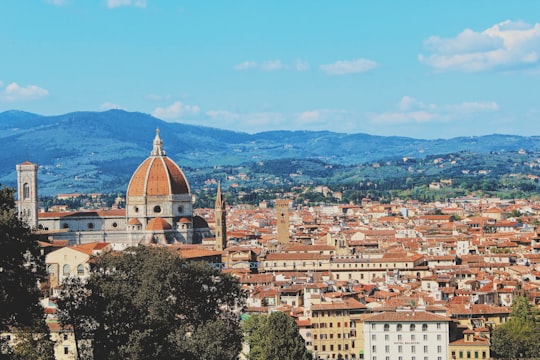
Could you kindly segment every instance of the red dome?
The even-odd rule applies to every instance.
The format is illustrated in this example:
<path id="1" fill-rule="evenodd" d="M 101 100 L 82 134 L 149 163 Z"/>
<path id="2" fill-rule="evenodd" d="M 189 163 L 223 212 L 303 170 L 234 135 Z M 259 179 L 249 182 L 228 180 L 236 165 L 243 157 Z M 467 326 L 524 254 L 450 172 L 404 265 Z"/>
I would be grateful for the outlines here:
<path id="1" fill-rule="evenodd" d="M 147 227 L 146 225 L 146 230 L 153 231 L 158 231 L 169 230 L 172 228 L 170 224 L 165 220 L 162 218 L 154 218 L 148 222 Z"/>
<path id="2" fill-rule="evenodd" d="M 154 148 L 151 154 L 137 169 L 134 173 L 130 181 L 127 192 L 127 196 L 158 196 L 167 195 L 190 194 L 190 189 L 186 177 L 178 165 L 173 161 L 168 158 L 162 148 L 162 142 L 158 132 L 154 141 Z"/>

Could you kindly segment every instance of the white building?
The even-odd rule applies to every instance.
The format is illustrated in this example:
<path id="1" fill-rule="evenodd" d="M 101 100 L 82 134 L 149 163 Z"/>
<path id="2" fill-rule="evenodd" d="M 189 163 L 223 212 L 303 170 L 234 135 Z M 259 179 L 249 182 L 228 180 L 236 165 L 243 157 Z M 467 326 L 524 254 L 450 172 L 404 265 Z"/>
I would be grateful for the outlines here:
<path id="1" fill-rule="evenodd" d="M 168 244 L 177 243 L 200 244 L 204 238 L 213 237 L 208 224 L 202 217 L 193 214 L 192 197 L 189 184 L 181 168 L 166 155 L 158 129 L 153 142 L 153 148 L 148 158 L 144 160 L 134 172 L 127 187 L 126 209 L 99 211 L 91 211 L 38 213 L 37 178 L 38 166 L 28 162 L 17 165 L 18 183 L 18 200 L 19 214 L 33 228 L 49 234 L 56 240 L 68 240 L 71 245 L 95 242 L 110 242 L 115 249 L 122 249 L 126 247 L 141 244 Z"/>
<path id="2" fill-rule="evenodd" d="M 364 359 L 369 360 L 441 360 L 448 359 L 449 331 L 449 318 L 424 311 L 405 310 L 394 312 L 385 312 L 374 315 L 364 320 Z"/>

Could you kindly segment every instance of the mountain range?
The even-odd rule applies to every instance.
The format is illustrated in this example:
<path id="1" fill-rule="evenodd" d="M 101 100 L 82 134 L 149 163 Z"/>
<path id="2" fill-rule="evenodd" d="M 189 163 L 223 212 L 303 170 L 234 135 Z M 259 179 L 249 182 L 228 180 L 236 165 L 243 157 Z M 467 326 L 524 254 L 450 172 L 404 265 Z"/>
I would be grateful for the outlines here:
<path id="1" fill-rule="evenodd" d="M 245 165 L 279 159 L 309 159 L 332 165 L 348 166 L 405 157 L 419 159 L 430 155 L 445 154 L 463 151 L 481 154 L 523 150 L 536 153 L 540 147 L 540 136 L 493 135 L 430 140 L 390 136 L 376 136 L 365 134 L 347 134 L 328 131 L 271 131 L 251 134 L 208 127 L 166 122 L 144 113 L 111 110 L 102 112 L 76 112 L 54 116 L 46 116 L 15 110 L 0 112 L 0 184 L 16 187 L 16 176 L 15 165 L 27 160 L 39 164 L 39 180 L 40 194 L 125 191 L 131 175 L 136 168 L 150 153 L 155 132 L 159 128 L 167 155 L 183 168 L 193 188 L 201 185 L 193 182 L 188 174 L 195 169 Z"/>

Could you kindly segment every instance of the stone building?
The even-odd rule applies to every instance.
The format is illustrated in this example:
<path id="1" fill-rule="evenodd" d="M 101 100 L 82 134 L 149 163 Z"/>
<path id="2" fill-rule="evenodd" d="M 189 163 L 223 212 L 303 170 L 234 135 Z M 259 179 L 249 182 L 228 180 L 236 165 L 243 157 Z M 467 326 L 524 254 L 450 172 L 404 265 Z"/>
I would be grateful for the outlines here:
<path id="1" fill-rule="evenodd" d="M 18 204 L 19 212 L 29 225 L 45 233 L 58 240 L 68 240 L 71 245 L 95 242 L 110 242 L 114 249 L 120 250 L 126 247 L 141 244 L 200 244 L 204 238 L 213 237 L 207 222 L 202 217 L 193 215 L 193 206 L 189 183 L 181 168 L 167 156 L 158 130 L 157 129 L 150 156 L 143 161 L 133 173 L 126 192 L 126 209 L 95 211 L 47 212 L 37 213 L 38 206 L 37 165 L 27 162 L 17 165 L 18 187 Z"/>

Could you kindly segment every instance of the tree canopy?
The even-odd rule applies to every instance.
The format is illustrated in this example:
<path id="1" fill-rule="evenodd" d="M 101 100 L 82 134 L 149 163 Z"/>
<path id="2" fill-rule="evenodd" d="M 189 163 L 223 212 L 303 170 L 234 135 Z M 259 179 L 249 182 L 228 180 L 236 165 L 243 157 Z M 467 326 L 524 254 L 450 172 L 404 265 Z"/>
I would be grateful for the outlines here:
<path id="1" fill-rule="evenodd" d="M 536 308 L 528 303 L 525 297 L 516 297 L 513 303 L 511 315 L 509 321 L 495 328 L 491 337 L 491 349 L 492 357 L 510 359 L 527 358 L 540 358 L 540 349 L 537 343 L 540 332 L 540 324 L 538 321 L 538 312 Z"/>
<path id="2" fill-rule="evenodd" d="M 6 342 L 0 346 L 0 355 L 12 359 L 53 359 L 53 353 L 52 344 L 48 338 L 48 330 L 44 321 L 44 312 L 39 302 L 41 294 L 37 285 L 45 276 L 44 259 L 40 252 L 37 240 L 33 238 L 27 225 L 18 217 L 14 197 L 14 190 L 10 188 L 0 187 L 0 249 L 0 310 L 0 331 L 11 331 L 17 338 L 17 345 L 11 349 Z"/>
<path id="3" fill-rule="evenodd" d="M 298 328 L 294 319 L 282 312 L 274 312 L 268 316 L 251 316 L 244 324 L 244 328 L 250 348 L 248 356 L 249 360 L 306 360 L 310 358 L 309 354 L 306 349 L 304 340 L 299 333 Z"/>
<path id="4" fill-rule="evenodd" d="M 235 359 L 241 349 L 242 334 L 239 315 L 236 310 L 244 306 L 245 296 L 236 279 L 204 264 L 195 264 L 187 262 L 167 248 L 140 247 L 125 250 L 121 253 L 109 253 L 97 258 L 91 275 L 86 285 L 76 281 L 66 282 L 59 303 L 59 316 L 62 323 L 73 325 L 78 340 L 90 340 L 94 358 L 123 359 Z"/>

